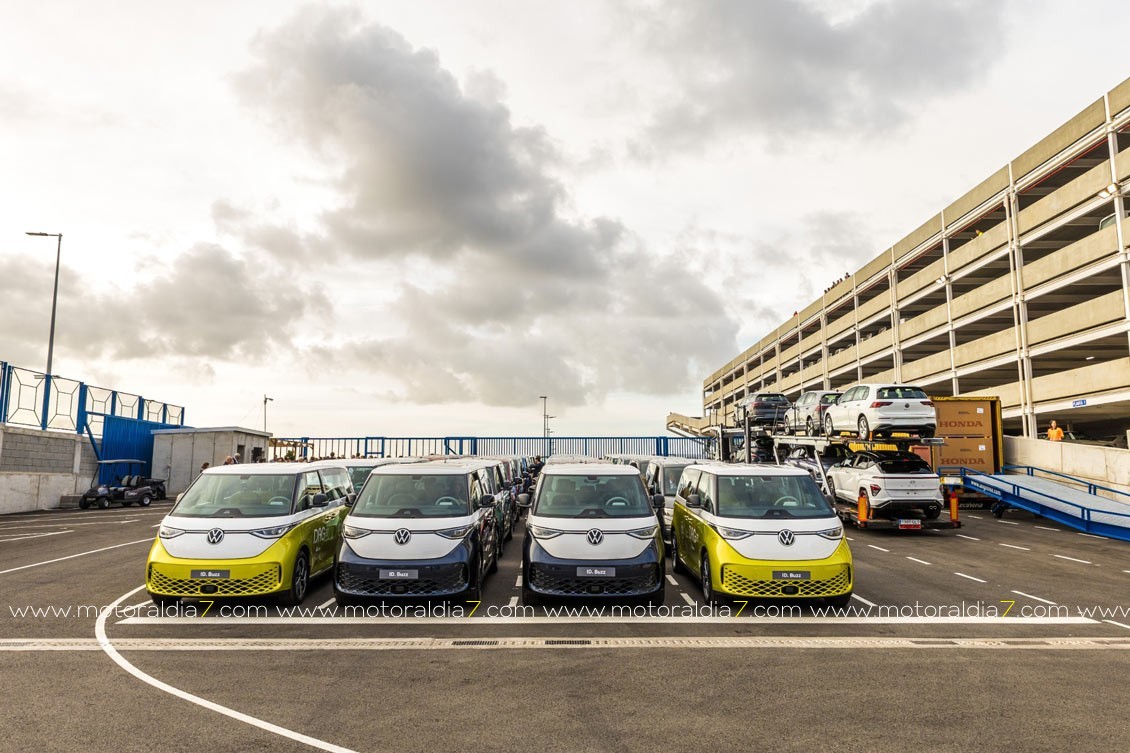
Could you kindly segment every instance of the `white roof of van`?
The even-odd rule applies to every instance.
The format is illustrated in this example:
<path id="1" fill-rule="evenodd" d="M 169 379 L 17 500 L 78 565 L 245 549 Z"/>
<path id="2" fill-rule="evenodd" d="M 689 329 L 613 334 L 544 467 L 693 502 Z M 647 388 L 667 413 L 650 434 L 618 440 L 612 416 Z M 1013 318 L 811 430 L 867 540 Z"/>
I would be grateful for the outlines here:
<path id="1" fill-rule="evenodd" d="M 320 461 L 312 463 L 296 462 L 272 463 L 244 463 L 213 466 L 204 470 L 202 474 L 215 475 L 272 475 L 293 474 L 330 467 L 345 468 L 345 464 L 340 461 Z"/>
<path id="2" fill-rule="evenodd" d="M 495 465 L 498 461 L 473 458 L 458 458 L 450 460 L 434 460 L 421 463 L 403 464 L 392 464 L 376 467 L 372 475 L 445 475 L 467 473 Z"/>
<path id="3" fill-rule="evenodd" d="M 726 463 L 715 461 L 695 462 L 692 467 L 708 470 L 717 475 L 732 476 L 809 476 L 808 471 L 789 465 Z"/>
<path id="4" fill-rule="evenodd" d="M 619 475 L 640 477 L 637 469 L 629 465 L 580 463 L 560 463 L 546 466 L 542 471 L 542 475 Z M 594 464 L 600 466 L 594 468 Z"/>

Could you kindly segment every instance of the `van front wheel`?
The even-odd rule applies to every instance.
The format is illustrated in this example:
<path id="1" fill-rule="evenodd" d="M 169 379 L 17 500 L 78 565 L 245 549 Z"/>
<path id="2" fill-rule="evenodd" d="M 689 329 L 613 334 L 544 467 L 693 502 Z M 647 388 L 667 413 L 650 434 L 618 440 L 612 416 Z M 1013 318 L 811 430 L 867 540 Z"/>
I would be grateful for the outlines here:
<path id="1" fill-rule="evenodd" d="M 309 560 L 305 551 L 300 551 L 296 558 L 292 573 L 291 584 L 290 588 L 279 596 L 279 602 L 285 606 L 294 606 L 300 604 L 305 597 L 309 583 Z"/>

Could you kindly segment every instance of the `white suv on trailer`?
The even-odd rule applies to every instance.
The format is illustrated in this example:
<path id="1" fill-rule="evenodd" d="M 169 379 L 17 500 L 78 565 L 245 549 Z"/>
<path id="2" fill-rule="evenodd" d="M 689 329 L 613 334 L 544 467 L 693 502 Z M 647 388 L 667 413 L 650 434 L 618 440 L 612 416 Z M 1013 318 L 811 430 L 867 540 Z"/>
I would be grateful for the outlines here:
<path id="1" fill-rule="evenodd" d="M 894 432 L 905 432 L 923 437 L 933 437 L 937 424 L 936 411 L 932 401 L 921 388 L 911 385 L 885 384 L 860 384 L 847 389 L 834 404 L 828 405 L 824 412 L 824 427 L 827 435 L 832 436 L 844 431 L 853 431 L 860 439 L 867 440 L 881 434 L 889 437 Z"/>

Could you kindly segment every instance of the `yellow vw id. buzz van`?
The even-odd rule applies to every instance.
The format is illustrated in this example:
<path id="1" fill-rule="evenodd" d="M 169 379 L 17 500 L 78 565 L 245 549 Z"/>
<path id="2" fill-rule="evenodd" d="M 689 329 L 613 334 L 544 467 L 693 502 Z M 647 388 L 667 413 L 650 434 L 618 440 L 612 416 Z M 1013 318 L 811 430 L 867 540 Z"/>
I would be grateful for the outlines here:
<path id="1" fill-rule="evenodd" d="M 305 597 L 311 577 L 332 567 L 343 520 L 354 495 L 349 473 L 343 464 L 326 461 L 315 463 L 238 464 L 208 468 L 196 479 L 163 520 L 148 557 L 145 587 L 157 605 L 172 605 L 185 598 L 243 597 L 276 594 L 282 604 L 297 604 Z"/>
<path id="2" fill-rule="evenodd" d="M 852 596 L 854 576 L 852 558 L 840 520 L 806 471 L 786 466 L 698 464 L 683 469 L 674 505 L 671 555 L 675 572 L 686 572 L 700 581 L 705 601 L 711 604 L 723 597 L 765 599 L 820 599 L 834 607 L 846 607 Z"/>

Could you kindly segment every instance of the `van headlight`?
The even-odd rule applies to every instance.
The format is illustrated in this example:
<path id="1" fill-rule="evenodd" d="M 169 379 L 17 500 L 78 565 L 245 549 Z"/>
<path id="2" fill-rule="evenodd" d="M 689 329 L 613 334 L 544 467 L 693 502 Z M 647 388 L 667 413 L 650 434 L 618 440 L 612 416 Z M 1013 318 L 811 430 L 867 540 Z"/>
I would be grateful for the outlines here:
<path id="1" fill-rule="evenodd" d="M 280 537 L 293 528 L 293 524 L 286 524 L 267 528 L 254 530 L 249 532 L 256 537 L 267 539 L 275 539 Z"/>
<path id="2" fill-rule="evenodd" d="M 171 539 L 179 536 L 185 533 L 185 530 L 178 529 L 162 524 L 159 529 L 159 538 L 166 539 Z"/>
<path id="3" fill-rule="evenodd" d="M 714 530 L 723 538 L 729 540 L 741 540 L 754 535 L 752 532 L 739 529 L 730 528 L 722 526 L 713 525 Z"/>
<path id="4" fill-rule="evenodd" d="M 652 525 L 647 527 L 626 531 L 628 535 L 636 538 L 645 540 L 653 538 L 656 534 L 658 529 L 658 525 Z"/>
<path id="5" fill-rule="evenodd" d="M 564 532 L 560 530 L 537 526 L 529 526 L 529 531 L 532 536 L 537 539 L 551 539 L 562 535 Z"/>
<path id="6" fill-rule="evenodd" d="M 816 532 L 821 537 L 830 540 L 838 540 L 843 538 L 844 532 L 842 526 L 838 527 Z"/>
<path id="7" fill-rule="evenodd" d="M 357 539 L 368 535 L 373 532 L 367 529 L 355 527 L 356 526 L 344 525 L 342 531 L 342 535 L 348 539 Z"/>
<path id="8" fill-rule="evenodd" d="M 436 534 L 447 539 L 462 539 L 475 527 L 472 525 L 465 525 L 457 527 L 435 531 Z"/>

